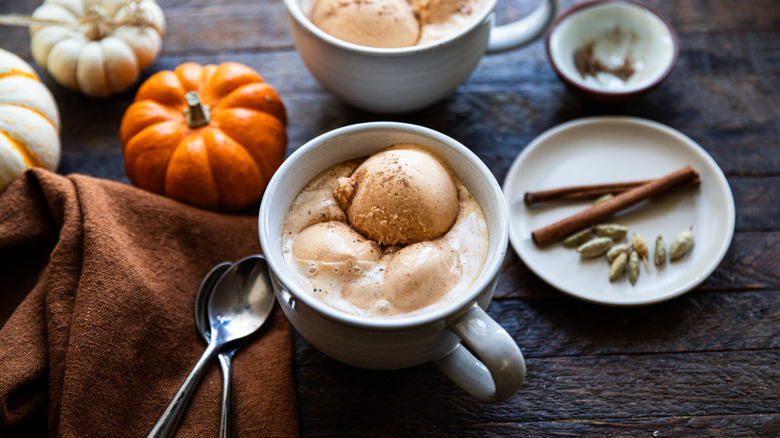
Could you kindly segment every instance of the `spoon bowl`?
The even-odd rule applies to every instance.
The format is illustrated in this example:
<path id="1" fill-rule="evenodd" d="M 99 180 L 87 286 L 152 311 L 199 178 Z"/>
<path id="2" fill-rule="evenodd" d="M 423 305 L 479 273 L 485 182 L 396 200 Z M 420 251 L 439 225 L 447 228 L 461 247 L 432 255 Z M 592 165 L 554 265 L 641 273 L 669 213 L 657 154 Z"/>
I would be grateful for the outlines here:
<path id="1" fill-rule="evenodd" d="M 185 409 L 205 369 L 205 365 L 228 343 L 249 336 L 262 326 L 270 314 L 274 303 L 274 298 L 268 266 L 263 256 L 250 256 L 225 269 L 218 266 L 212 270 L 204 281 L 198 294 L 198 299 L 206 295 L 215 276 L 214 270 L 225 270 L 213 286 L 213 290 L 208 299 L 208 320 L 210 328 L 210 337 L 208 346 L 167 407 L 158 421 L 147 436 L 156 438 L 173 436 Z"/>
<path id="2" fill-rule="evenodd" d="M 236 263 L 223 273 L 217 282 L 208 302 L 208 312 L 212 342 L 216 336 L 217 342 L 226 343 L 249 335 L 261 327 L 270 314 L 273 307 L 274 299 L 273 289 L 270 281 L 268 265 L 263 256 L 250 256 Z"/>
<path id="3" fill-rule="evenodd" d="M 222 402 L 218 438 L 228 438 L 234 436 L 234 430 L 232 414 L 232 402 L 231 363 L 233 355 L 240 349 L 248 338 L 233 342 L 218 352 L 218 356 L 223 378 Z M 233 264 L 226 262 L 214 267 L 207 275 L 202 283 L 196 298 L 195 309 L 195 319 L 198 330 L 206 343 L 210 343 L 211 331 L 208 310 L 209 299 L 218 280 Z"/>
<path id="4" fill-rule="evenodd" d="M 223 262 L 213 268 L 206 276 L 202 282 L 196 297 L 195 308 L 195 320 L 197 329 L 207 344 L 210 343 L 210 338 L 211 332 L 208 315 L 208 305 L 209 299 L 214 288 L 219 279 L 232 265 L 230 262 Z"/>

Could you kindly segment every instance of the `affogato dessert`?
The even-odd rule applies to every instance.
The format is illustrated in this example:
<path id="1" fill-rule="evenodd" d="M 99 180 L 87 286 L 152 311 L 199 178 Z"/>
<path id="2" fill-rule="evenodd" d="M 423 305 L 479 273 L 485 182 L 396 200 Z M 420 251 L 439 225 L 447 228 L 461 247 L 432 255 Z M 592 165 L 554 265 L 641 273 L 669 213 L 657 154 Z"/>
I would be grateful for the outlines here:
<path id="1" fill-rule="evenodd" d="M 285 219 L 282 240 L 284 260 L 304 289 L 326 304 L 351 314 L 379 317 L 395 317 L 429 311 L 456 298 L 467 290 L 478 276 L 487 255 L 488 231 L 483 211 L 467 188 L 435 153 L 420 145 L 398 144 L 366 158 L 346 161 L 333 166 L 313 178 L 297 196 Z"/>
<path id="2" fill-rule="evenodd" d="M 304 2 L 303 8 L 313 24 L 332 36 L 351 43 L 375 48 L 396 48 L 420 45 L 441 39 L 456 33 L 468 25 L 479 12 L 482 6 L 482 0 L 314 0 Z"/>

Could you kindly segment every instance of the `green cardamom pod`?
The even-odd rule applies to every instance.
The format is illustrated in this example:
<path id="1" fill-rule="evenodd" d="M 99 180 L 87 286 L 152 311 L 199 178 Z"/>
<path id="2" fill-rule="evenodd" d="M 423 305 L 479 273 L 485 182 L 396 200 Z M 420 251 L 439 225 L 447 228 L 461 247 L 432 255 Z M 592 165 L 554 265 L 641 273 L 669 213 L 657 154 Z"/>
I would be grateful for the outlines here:
<path id="1" fill-rule="evenodd" d="M 656 266 L 660 266 L 664 264 L 666 260 L 666 253 L 665 244 L 662 236 L 660 234 L 656 240 L 655 246 L 654 257 L 654 262 Z"/>
<path id="2" fill-rule="evenodd" d="M 577 248 L 577 252 L 583 257 L 587 258 L 591 258 L 599 256 L 607 252 L 610 247 L 611 247 L 613 242 L 611 238 L 607 237 L 601 237 L 589 241 L 581 245 Z"/>
<path id="3" fill-rule="evenodd" d="M 637 282 L 640 270 L 639 257 L 638 253 L 635 251 L 630 254 L 628 265 L 629 279 L 632 285 L 633 285 Z"/>
<path id="4" fill-rule="evenodd" d="M 611 264 L 609 274 L 609 279 L 611 282 L 616 280 L 622 275 L 625 270 L 627 264 L 628 256 L 625 250 L 617 256 Z"/>
<path id="5" fill-rule="evenodd" d="M 613 262 L 621 253 L 626 252 L 632 246 L 628 243 L 621 243 L 612 246 L 606 254 L 606 257 L 609 262 Z"/>
<path id="6" fill-rule="evenodd" d="M 593 201 L 592 205 L 594 206 L 599 204 L 610 199 L 614 198 L 613 194 L 608 193 L 600 196 Z"/>
<path id="7" fill-rule="evenodd" d="M 602 237 L 609 237 L 614 240 L 618 240 L 623 238 L 628 234 L 628 229 L 624 226 L 617 224 L 599 224 L 594 227 L 594 231 L 597 236 Z"/>
<path id="8" fill-rule="evenodd" d="M 585 229 L 577 232 L 567 237 L 563 241 L 563 245 L 567 247 L 577 247 L 581 245 L 589 240 L 593 237 L 592 231 L 589 227 Z"/>
<path id="9" fill-rule="evenodd" d="M 690 230 L 686 230 L 679 233 L 672 242 L 670 246 L 670 250 L 669 255 L 670 260 L 676 260 L 684 256 L 689 250 L 693 244 L 694 238 L 692 231 L 693 227 L 691 226 Z"/>
<path id="10" fill-rule="evenodd" d="M 642 237 L 636 233 L 635 233 L 632 241 L 632 245 L 635 251 L 645 264 L 647 266 L 649 266 L 647 259 L 648 251 L 648 247 L 646 243 Z"/>

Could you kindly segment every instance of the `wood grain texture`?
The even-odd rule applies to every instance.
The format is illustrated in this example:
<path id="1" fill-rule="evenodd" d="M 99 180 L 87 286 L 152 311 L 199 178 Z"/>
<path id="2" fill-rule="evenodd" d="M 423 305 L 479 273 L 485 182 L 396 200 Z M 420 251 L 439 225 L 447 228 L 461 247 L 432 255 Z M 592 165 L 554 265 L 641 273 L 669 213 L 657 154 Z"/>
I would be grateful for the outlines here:
<path id="1" fill-rule="evenodd" d="M 644 418 L 619 418 L 607 420 L 573 420 L 506 423 L 471 423 L 422 426 L 377 427 L 370 432 L 360 429 L 342 429 L 331 431 L 319 431 L 305 434 L 314 437 L 340 437 L 344 436 L 357 437 L 395 438 L 399 436 L 408 437 L 469 437 L 502 438 L 512 436 L 577 437 L 603 436 L 616 437 L 692 437 L 768 437 L 780 434 L 780 416 L 773 414 L 761 415 L 685 416 Z"/>
<path id="2" fill-rule="evenodd" d="M 715 352 L 750 350 L 774 350 L 780 347 L 780 338 L 776 330 L 780 322 L 780 291 L 743 292 L 739 294 L 716 292 L 692 293 L 671 301 L 650 306 L 628 309 L 599 306 L 557 296 L 520 301 L 501 299 L 492 301 L 487 313 L 502 325 L 518 344 L 526 358 L 594 356 L 628 354 Z M 296 345 L 300 366 L 314 367 L 333 360 L 320 353 L 305 340 L 299 339 Z M 750 312 L 738 312 L 747 307 Z M 727 317 L 729 324 L 722 323 Z"/>
<path id="3" fill-rule="evenodd" d="M 502 267 L 494 299 L 488 311 L 520 345 L 528 361 L 528 379 L 518 394 L 506 402 L 490 405 L 469 398 L 430 364 L 392 372 L 367 371 L 347 366 L 325 356 L 295 333 L 295 375 L 302 435 L 316 437 L 382 437 L 415 436 L 481 437 L 532 436 L 713 436 L 780 436 L 780 172 L 780 11 L 775 0 L 643 0 L 673 23 L 680 41 L 680 57 L 669 79 L 640 101 L 614 106 L 594 104 L 573 96 L 554 74 L 540 40 L 521 50 L 484 57 L 471 77 L 451 95 L 429 108 L 403 115 L 371 114 L 345 105 L 323 90 L 307 71 L 292 44 L 283 3 L 277 0 L 159 0 L 169 24 L 161 55 L 140 79 L 189 61 L 205 64 L 238 61 L 254 67 L 279 91 L 289 113 L 289 154 L 317 135 L 345 125 L 376 120 L 394 120 L 422 125 L 445 133 L 472 149 L 502 183 L 515 157 L 541 132 L 575 118 L 618 114 L 650 119 L 678 129 L 706 149 L 727 176 L 737 208 L 736 233 L 724 260 L 708 279 L 688 294 L 665 303 L 639 308 L 610 308 L 583 303 L 558 292 L 534 275 L 510 249 Z M 120 118 L 134 98 L 137 86 L 111 99 L 93 100 L 57 86 L 41 67 L 33 64 L 56 98 L 62 117 L 63 155 L 59 173 L 79 173 L 126 182 L 118 136 Z M 31 61 L 27 29 L 0 27 L 0 47 Z M 507 23 L 531 12 L 538 0 L 500 0 L 497 10 L 498 23 Z M 0 13 L 31 13 L 42 0 L 0 1 Z M 563 0 L 564 9 L 574 1 Z"/>
<path id="4" fill-rule="evenodd" d="M 521 390 L 507 402 L 492 404 L 475 402 L 430 365 L 406 370 L 383 372 L 358 369 L 334 362 L 322 373 L 319 367 L 300 367 L 297 383 L 300 390 L 299 407 L 305 432 L 307 423 L 329 430 L 369 429 L 378 425 L 385 427 L 418 427 L 442 424 L 617 419 L 615 418 L 720 415 L 747 415 L 775 413 L 780 409 L 780 373 L 775 365 L 780 358 L 780 351 L 748 351 L 660 354 L 634 354 L 537 358 L 526 359 L 529 373 Z"/>

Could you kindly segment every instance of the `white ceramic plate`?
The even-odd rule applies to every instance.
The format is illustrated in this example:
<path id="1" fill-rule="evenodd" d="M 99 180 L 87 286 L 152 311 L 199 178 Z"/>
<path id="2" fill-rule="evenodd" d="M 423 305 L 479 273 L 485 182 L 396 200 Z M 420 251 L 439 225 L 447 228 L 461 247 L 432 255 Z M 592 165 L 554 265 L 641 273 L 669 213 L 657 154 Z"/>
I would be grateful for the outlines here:
<path id="1" fill-rule="evenodd" d="M 600 117 L 575 120 L 548 130 L 532 141 L 517 158 L 510 169 L 503 187 L 510 214 L 510 241 L 514 249 L 529 268 L 552 286 L 575 297 L 594 303 L 621 306 L 631 306 L 655 303 L 676 297 L 696 287 L 710 275 L 724 257 L 733 236 L 735 221 L 735 210 L 732 193 L 723 173 L 707 152 L 685 135 L 664 125 L 644 119 L 624 117 Z M 656 268 L 650 259 L 650 269 L 642 265 L 638 281 L 633 287 L 624 274 L 616 283 L 608 280 L 609 265 L 604 257 L 583 260 L 576 251 L 558 243 L 539 249 L 530 238 L 533 231 L 590 207 L 590 202 L 543 204 L 527 207 L 522 200 L 525 192 L 569 186 L 659 178 L 689 164 L 700 173 L 702 182 L 700 188 L 668 192 L 618 214 L 608 221 L 629 227 L 629 240 L 636 231 L 648 244 L 652 258 L 656 237 L 662 234 L 667 248 L 677 234 L 693 225 L 695 240 L 692 250 L 680 260 Z"/>

